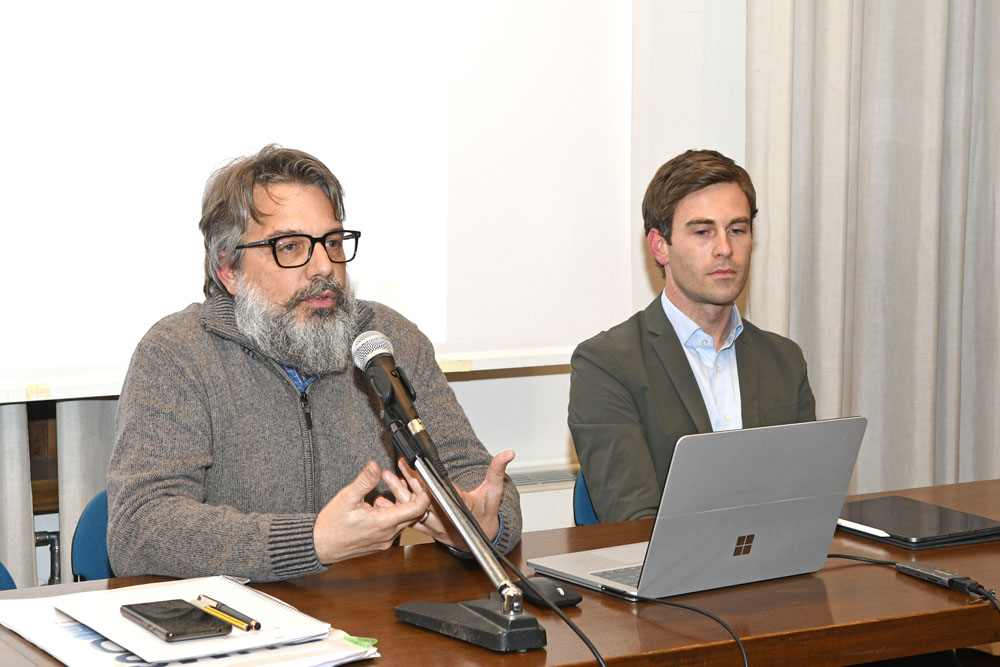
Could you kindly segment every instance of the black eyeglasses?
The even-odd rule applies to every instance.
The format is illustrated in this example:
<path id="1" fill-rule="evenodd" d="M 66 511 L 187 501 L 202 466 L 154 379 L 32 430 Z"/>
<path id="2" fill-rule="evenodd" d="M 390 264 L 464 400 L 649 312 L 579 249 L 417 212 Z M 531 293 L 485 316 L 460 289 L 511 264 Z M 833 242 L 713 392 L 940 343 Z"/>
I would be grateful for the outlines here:
<path id="1" fill-rule="evenodd" d="M 314 237 L 304 234 L 296 234 L 284 235 L 265 240 L 239 245 L 235 249 L 243 249 L 270 246 L 277 266 L 284 268 L 294 268 L 303 266 L 310 261 L 315 244 L 321 243 L 332 263 L 347 263 L 354 259 L 361 232 L 350 230 L 334 230 L 321 237 Z"/>

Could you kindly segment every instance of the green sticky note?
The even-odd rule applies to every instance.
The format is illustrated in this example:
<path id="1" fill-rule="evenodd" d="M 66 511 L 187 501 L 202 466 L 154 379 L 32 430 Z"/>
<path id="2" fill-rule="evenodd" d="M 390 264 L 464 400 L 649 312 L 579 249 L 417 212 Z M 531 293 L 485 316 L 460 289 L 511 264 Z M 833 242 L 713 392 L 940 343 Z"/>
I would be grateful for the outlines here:
<path id="1" fill-rule="evenodd" d="M 379 641 L 375 638 L 359 637 L 349 636 L 344 636 L 344 640 L 366 649 L 371 648 Z"/>

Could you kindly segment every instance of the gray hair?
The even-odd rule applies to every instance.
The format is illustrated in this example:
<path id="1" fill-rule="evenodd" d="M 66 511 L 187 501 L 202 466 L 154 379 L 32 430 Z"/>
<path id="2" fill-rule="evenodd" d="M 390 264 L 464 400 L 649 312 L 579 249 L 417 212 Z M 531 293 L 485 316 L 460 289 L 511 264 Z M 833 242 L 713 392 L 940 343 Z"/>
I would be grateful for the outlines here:
<path id="1" fill-rule="evenodd" d="M 235 269 L 240 269 L 241 255 L 236 248 L 244 239 L 249 229 L 251 220 L 260 221 L 262 217 L 253 200 L 254 188 L 259 185 L 265 186 L 282 183 L 318 186 L 331 202 L 337 221 L 344 222 L 343 189 L 334 174 L 320 161 L 307 153 L 270 144 L 255 155 L 238 158 L 214 172 L 207 182 L 202 201 L 202 217 L 198 225 L 204 237 L 205 251 L 205 275 L 204 292 L 207 297 L 228 292 L 216 273 L 226 263 Z"/>

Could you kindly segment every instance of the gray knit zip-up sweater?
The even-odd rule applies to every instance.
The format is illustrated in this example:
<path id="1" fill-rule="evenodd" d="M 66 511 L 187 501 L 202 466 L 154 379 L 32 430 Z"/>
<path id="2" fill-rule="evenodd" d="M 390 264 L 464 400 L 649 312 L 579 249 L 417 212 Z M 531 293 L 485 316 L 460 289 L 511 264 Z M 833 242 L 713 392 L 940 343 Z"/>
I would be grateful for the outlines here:
<path id="1" fill-rule="evenodd" d="M 116 440 L 108 472 L 109 512 L 108 543 L 112 569 L 118 576 L 148 574 L 188 577 L 225 574 L 269 582 L 324 571 L 316 556 L 312 533 L 316 514 L 338 491 L 355 479 L 369 459 L 392 470 L 396 457 L 379 415 L 379 406 L 365 375 L 355 369 L 320 377 L 301 394 L 279 364 L 260 355 L 236 327 L 232 298 L 218 295 L 159 321 L 142 339 L 133 356 L 118 404 Z M 365 301 L 374 313 L 364 328 L 382 331 L 392 341 L 397 362 L 404 368 L 417 394 L 416 405 L 453 481 L 468 490 L 482 482 L 491 457 L 474 433 L 436 361 L 432 345 L 416 326 L 388 307 Z M 520 540 L 521 520 L 518 493 L 508 478 L 500 510 L 504 526 L 497 545 L 506 553 Z"/>

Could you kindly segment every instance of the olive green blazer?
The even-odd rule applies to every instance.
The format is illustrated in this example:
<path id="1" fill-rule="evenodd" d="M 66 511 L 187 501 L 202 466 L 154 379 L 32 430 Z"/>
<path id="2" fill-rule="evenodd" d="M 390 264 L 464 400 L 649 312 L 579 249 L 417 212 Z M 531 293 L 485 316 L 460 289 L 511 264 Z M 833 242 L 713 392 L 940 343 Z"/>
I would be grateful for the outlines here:
<path id="1" fill-rule="evenodd" d="M 681 344 L 657 297 L 651 304 L 622 323 L 580 344 L 573 353 L 568 422 L 584 476 L 599 521 L 608 522 L 655 516 L 676 442 L 683 435 L 712 431 L 710 420 L 695 378 Z M 744 329 L 735 342 L 744 428 L 815 420 L 815 401 L 808 382 L 806 362 L 798 345 L 786 338 L 760 329 L 744 320 Z"/>

